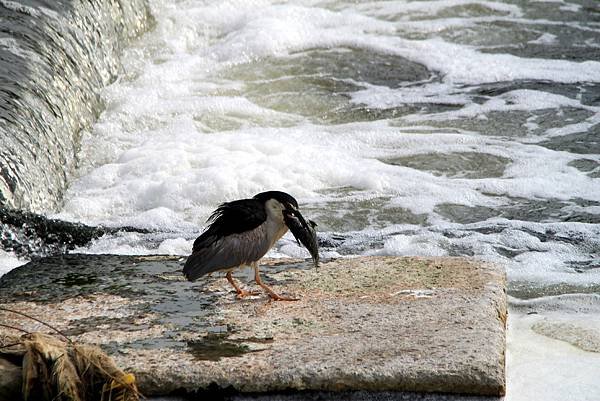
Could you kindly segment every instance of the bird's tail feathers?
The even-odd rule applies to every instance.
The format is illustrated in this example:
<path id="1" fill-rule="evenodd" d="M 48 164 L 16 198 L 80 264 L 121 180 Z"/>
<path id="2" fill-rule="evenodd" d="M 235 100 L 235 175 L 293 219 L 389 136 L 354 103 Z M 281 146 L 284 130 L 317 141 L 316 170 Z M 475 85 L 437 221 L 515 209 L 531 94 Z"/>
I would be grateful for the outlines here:
<path id="1" fill-rule="evenodd" d="M 188 258 L 184 266 L 183 271 L 185 277 L 190 281 L 194 281 L 207 273 L 204 268 L 205 263 L 202 263 L 202 255 L 198 253 L 192 253 Z"/>

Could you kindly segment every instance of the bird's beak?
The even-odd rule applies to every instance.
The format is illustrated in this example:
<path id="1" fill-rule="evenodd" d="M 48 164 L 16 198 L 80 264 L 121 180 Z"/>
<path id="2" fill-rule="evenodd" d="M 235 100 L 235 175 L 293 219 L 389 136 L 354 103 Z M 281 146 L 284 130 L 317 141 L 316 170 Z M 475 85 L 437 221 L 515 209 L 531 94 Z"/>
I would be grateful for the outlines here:
<path id="1" fill-rule="evenodd" d="M 303 245 L 310 253 L 314 263 L 315 267 L 318 267 L 319 262 L 318 243 L 315 228 L 317 224 L 310 220 L 307 222 L 299 211 L 289 204 L 289 207 L 284 210 L 284 219 L 285 223 L 296 239 L 298 243 Z"/>

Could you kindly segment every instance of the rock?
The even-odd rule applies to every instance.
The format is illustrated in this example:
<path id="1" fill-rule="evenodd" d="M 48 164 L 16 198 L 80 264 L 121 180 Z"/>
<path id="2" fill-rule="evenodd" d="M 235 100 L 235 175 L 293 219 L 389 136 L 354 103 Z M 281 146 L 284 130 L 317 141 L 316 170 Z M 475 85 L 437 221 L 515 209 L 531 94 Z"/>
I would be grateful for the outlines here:
<path id="1" fill-rule="evenodd" d="M 0 248 L 14 253 L 21 257 L 31 258 L 51 255 L 62 254 L 79 246 L 85 245 L 92 240 L 107 234 L 115 234 L 119 232 L 128 232 L 149 233 L 148 230 L 125 226 L 123 227 L 110 228 L 95 226 L 90 226 L 83 224 L 48 218 L 42 215 L 21 210 L 4 207 L 0 205 Z"/>
<path id="2" fill-rule="evenodd" d="M 468 259 L 448 258 L 366 257 L 328 261 L 317 270 L 301 260 L 270 260 L 263 263 L 263 279 L 277 292 L 300 297 L 298 302 L 269 302 L 265 295 L 237 300 L 223 276 L 218 274 L 189 283 L 181 276 L 183 258 L 155 256 L 67 255 L 43 259 L 17 268 L 0 278 L 0 306 L 27 312 L 56 327 L 75 341 L 100 345 L 123 369 L 135 372 L 141 392 L 147 395 L 159 395 L 179 391 L 193 392 L 220 389 L 242 393 L 269 393 L 287 391 L 406 391 L 472 394 L 498 397 L 505 392 L 504 366 L 506 306 L 504 273 L 499 267 Z M 32 331 L 49 331 L 40 324 L 6 312 L 0 312 L 0 320 Z M 0 328 L 0 336 L 9 329 Z"/>

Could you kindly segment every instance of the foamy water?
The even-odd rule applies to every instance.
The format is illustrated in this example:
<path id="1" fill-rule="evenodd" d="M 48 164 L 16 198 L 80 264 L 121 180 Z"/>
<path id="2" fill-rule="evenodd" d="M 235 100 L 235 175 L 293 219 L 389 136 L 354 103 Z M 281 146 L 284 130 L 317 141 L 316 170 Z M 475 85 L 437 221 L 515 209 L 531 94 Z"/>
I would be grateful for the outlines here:
<path id="1" fill-rule="evenodd" d="M 13 254 L 0 249 L 0 276 L 17 267 L 26 263 L 28 261 L 20 259 Z"/>
<path id="2" fill-rule="evenodd" d="M 127 76 L 103 92 L 107 109 L 83 143 L 81 175 L 73 182 L 59 217 L 95 224 L 131 225 L 174 234 L 169 238 L 147 240 L 149 252 L 161 247 L 184 255 L 211 210 L 219 203 L 276 187 L 296 195 L 319 223 L 322 233 L 342 233 L 369 244 L 379 238 L 378 247 L 330 249 L 331 253 L 435 254 L 471 254 L 507 264 L 509 277 L 521 280 L 582 283 L 599 278 L 593 268 L 578 274 L 573 269 L 597 256 L 598 232 L 600 201 L 597 144 L 590 152 L 572 151 L 559 140 L 591 130 L 600 122 L 600 107 L 593 102 L 600 79 L 600 61 L 515 56 L 513 49 L 530 46 L 533 54 L 545 56 L 538 46 L 599 47 L 597 26 L 581 19 L 581 7 L 567 2 L 533 2 L 526 8 L 505 2 L 452 1 L 367 3 L 355 6 L 337 2 L 299 2 L 284 5 L 267 2 L 153 2 L 158 27 L 127 52 Z M 128 238 L 97 241 L 90 250 L 121 251 Z M 578 36 L 552 34 L 564 23 Z M 134 252 L 144 251 L 144 238 L 135 238 Z M 559 240 L 577 233 L 578 243 Z M 539 238 L 551 229 L 550 238 Z"/>
<path id="3" fill-rule="evenodd" d="M 319 224 L 324 256 L 368 254 L 473 256 L 506 265 L 511 291 L 522 297 L 538 297 L 548 288 L 568 287 L 568 292 L 591 292 L 600 287 L 600 84 L 600 32 L 597 3 L 564 0 L 519 2 L 453 0 L 380 2 L 298 1 L 292 4 L 264 1 L 225 1 L 213 2 L 152 0 L 157 26 L 125 53 L 125 76 L 101 93 L 107 108 L 91 131 L 85 133 L 77 176 L 73 179 L 62 210 L 53 217 L 111 226 L 127 225 L 153 230 L 151 234 L 128 233 L 99 239 L 80 252 L 187 254 L 209 214 L 219 203 L 273 188 L 293 193 L 307 215 Z M 532 318 L 516 309 L 511 319 L 509 344 L 509 399 L 599 399 L 600 394 L 592 374 L 575 377 L 565 369 L 551 368 L 566 357 L 584 370 L 596 363 L 599 354 L 531 330 Z M 271 255 L 309 256 L 286 236 Z M 556 387 L 584 386 L 591 398 L 572 397 Z M 529 379 L 545 390 L 541 398 L 531 396 Z M 559 316 L 568 320 L 574 313 L 565 309 Z"/>

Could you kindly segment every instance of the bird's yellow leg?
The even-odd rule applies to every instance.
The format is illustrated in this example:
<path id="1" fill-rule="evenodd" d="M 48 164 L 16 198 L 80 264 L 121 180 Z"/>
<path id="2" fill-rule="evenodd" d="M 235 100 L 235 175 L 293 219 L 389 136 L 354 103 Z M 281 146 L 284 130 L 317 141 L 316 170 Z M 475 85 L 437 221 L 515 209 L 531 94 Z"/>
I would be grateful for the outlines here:
<path id="1" fill-rule="evenodd" d="M 227 272 L 226 277 L 228 281 L 234 288 L 237 294 L 237 298 L 241 299 L 242 298 L 246 296 L 256 295 L 260 294 L 256 291 L 248 291 L 244 290 L 239 286 L 236 284 L 232 276 L 231 271 Z"/>
<path id="2" fill-rule="evenodd" d="M 297 301 L 300 299 L 296 298 L 284 297 L 279 295 L 273 291 L 270 287 L 263 283 L 260 277 L 258 263 L 254 263 L 253 265 L 255 272 L 255 282 L 266 291 L 271 299 L 271 300 L 278 301 Z"/>

